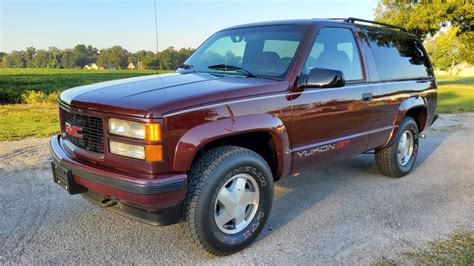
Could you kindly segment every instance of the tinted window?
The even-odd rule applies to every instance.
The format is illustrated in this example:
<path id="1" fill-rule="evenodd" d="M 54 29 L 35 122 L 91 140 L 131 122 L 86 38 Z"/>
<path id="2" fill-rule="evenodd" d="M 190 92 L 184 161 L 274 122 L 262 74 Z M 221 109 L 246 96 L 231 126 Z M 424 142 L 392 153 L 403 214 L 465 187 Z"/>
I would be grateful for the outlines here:
<path id="1" fill-rule="evenodd" d="M 339 70 L 343 72 L 346 81 L 361 80 L 363 79 L 359 50 L 351 30 L 343 28 L 323 28 L 319 31 L 309 56 L 306 62 L 304 70 L 306 75 L 313 68 L 321 68 Z"/>
<path id="2" fill-rule="evenodd" d="M 295 54 L 296 50 L 298 47 L 299 43 L 298 41 L 278 40 L 265 40 L 263 50 L 263 52 L 274 52 L 278 55 L 280 59 L 287 59 L 291 61 L 291 60 Z"/>
<path id="3" fill-rule="evenodd" d="M 369 30 L 368 35 L 370 46 L 374 55 L 380 79 L 385 80 L 410 79 L 415 78 L 422 78 L 432 76 L 430 66 L 426 56 L 424 53 L 420 43 L 410 36 L 393 32 L 389 33 L 376 30 Z"/>
<path id="4" fill-rule="evenodd" d="M 192 71 L 222 74 L 243 75 L 242 69 L 247 71 L 258 77 L 268 77 L 281 79 L 285 78 L 291 64 L 307 28 L 299 26 L 267 26 L 263 27 L 253 27 L 229 30 L 218 32 L 207 40 L 185 63 L 193 66 Z"/>

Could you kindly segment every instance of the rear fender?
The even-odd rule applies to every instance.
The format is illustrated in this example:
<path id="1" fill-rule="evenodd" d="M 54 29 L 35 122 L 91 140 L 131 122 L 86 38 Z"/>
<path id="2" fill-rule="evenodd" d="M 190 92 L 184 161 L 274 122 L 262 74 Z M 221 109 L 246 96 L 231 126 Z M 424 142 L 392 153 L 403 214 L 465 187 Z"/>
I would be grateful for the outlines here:
<path id="1" fill-rule="evenodd" d="M 389 146 L 392 144 L 396 137 L 398 132 L 398 129 L 402 121 L 406 116 L 409 111 L 415 108 L 422 107 L 426 110 L 427 103 L 425 98 L 424 98 L 420 96 L 414 96 L 403 100 L 399 107 L 396 117 L 393 123 L 393 128 L 390 134 L 390 136 L 384 147 Z M 422 129 L 426 127 L 426 123 L 427 119 L 426 118 L 421 121 L 421 122 L 425 124 L 421 125 L 420 126 L 420 131 L 421 133 Z"/>
<path id="2" fill-rule="evenodd" d="M 191 167 L 194 158 L 198 152 L 204 145 L 220 138 L 237 135 L 245 133 L 258 132 L 268 132 L 272 137 L 275 146 L 277 161 L 277 169 L 275 179 L 288 175 L 291 170 L 291 157 L 289 152 L 289 144 L 287 130 L 284 124 L 279 118 L 269 114 L 257 114 L 238 117 L 223 119 L 199 125 L 187 131 L 179 140 L 174 154 L 173 167 L 173 171 L 188 171 Z"/>

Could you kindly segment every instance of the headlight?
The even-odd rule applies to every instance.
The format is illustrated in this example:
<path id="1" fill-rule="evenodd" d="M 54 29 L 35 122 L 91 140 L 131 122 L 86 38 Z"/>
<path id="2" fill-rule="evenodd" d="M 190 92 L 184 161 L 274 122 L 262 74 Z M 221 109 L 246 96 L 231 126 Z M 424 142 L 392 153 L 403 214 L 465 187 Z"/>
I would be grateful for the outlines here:
<path id="1" fill-rule="evenodd" d="M 140 145 L 135 145 L 123 143 L 112 141 L 110 141 L 110 152 L 114 154 L 135 158 L 144 160 L 145 158 L 145 147 Z"/>
<path id="2" fill-rule="evenodd" d="M 134 122 L 116 119 L 112 118 L 113 119 L 109 119 L 109 133 L 128 137 L 140 139 L 145 139 L 145 125 L 144 123 Z"/>
<path id="3" fill-rule="evenodd" d="M 146 123 L 135 122 L 111 118 L 109 121 L 109 133 L 122 136 L 151 141 L 161 141 L 161 127 L 159 123 Z"/>
<path id="4" fill-rule="evenodd" d="M 163 160 L 163 156 L 162 145 L 137 145 L 124 143 L 110 140 L 109 143 L 110 148 L 110 152 L 113 154 L 144 160 L 152 162 L 157 162 Z"/>

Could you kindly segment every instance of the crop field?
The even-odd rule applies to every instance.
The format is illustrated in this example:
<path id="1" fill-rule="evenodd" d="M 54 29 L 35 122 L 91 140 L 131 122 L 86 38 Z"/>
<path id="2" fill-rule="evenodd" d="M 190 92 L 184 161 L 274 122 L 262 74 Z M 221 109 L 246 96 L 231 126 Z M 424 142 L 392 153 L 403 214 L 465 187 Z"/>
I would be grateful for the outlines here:
<path id="1" fill-rule="evenodd" d="M 0 105 L 0 140 L 14 140 L 29 137 L 40 137 L 49 136 L 57 133 L 59 128 L 57 115 L 58 109 L 55 102 L 59 92 L 68 88 L 109 80 L 153 74 L 157 71 L 147 70 L 141 71 L 119 70 L 43 69 L 0 69 L 0 103 L 16 103 Z M 438 76 L 439 87 L 438 112 L 443 113 L 474 112 L 474 77 Z M 171 71 L 160 71 L 162 73 Z"/>
<path id="2" fill-rule="evenodd" d="M 156 74 L 157 72 L 153 70 L 94 70 L 72 69 L 0 69 L 0 103 L 4 104 L 17 103 L 22 103 L 22 95 L 29 91 L 41 91 L 47 95 L 53 93 L 57 94 L 62 91 L 68 88 L 110 80 L 139 76 L 143 75 Z M 160 73 L 168 72 L 170 71 L 160 71 Z"/>

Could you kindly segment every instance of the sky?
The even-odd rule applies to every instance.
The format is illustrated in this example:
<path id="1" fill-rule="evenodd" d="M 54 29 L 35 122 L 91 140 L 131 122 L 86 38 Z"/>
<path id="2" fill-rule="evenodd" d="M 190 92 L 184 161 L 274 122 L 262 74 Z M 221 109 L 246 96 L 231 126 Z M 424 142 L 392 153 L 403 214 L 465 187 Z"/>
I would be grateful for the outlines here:
<path id="1" fill-rule="evenodd" d="M 154 0 L 94 0 L 0 0 L 0 51 L 9 52 L 32 46 L 38 49 L 46 49 L 52 46 L 62 49 L 72 48 L 77 44 L 90 44 L 100 49 L 119 45 L 131 52 L 142 50 L 156 51 Z M 190 47 L 195 48 L 216 31 L 231 26 L 252 22 L 287 19 L 342 17 L 355 17 L 373 20 L 377 0 L 274 0 L 171 0 L 157 0 L 158 47 L 160 51 L 170 46 L 177 48 Z"/>

